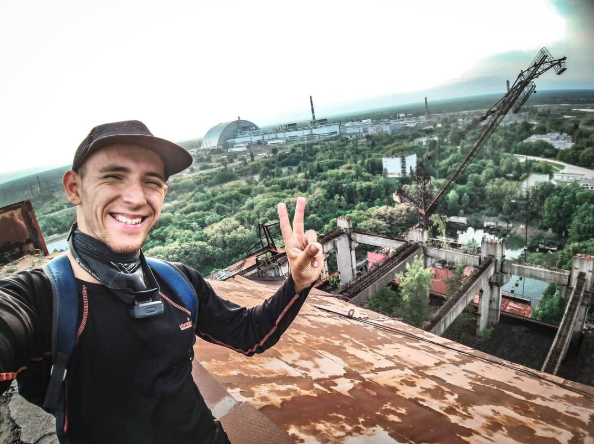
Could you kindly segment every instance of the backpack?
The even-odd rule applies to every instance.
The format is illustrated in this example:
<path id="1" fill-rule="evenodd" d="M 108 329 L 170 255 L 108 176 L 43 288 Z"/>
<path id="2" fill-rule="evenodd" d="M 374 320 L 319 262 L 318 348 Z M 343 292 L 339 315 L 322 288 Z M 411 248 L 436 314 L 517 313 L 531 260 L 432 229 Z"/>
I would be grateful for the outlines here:
<path id="1" fill-rule="evenodd" d="M 43 405 L 44 409 L 54 415 L 58 424 L 64 423 L 64 391 L 69 361 L 76 344 L 77 332 L 79 325 L 78 312 L 79 302 L 74 274 L 68 256 L 61 255 L 43 266 L 43 270 L 50 280 L 53 297 L 53 310 L 51 348 L 53 363 Z M 164 279 L 175 293 L 179 295 L 191 313 L 194 325 L 196 324 L 197 308 L 197 296 L 194 288 L 183 273 L 173 265 L 154 258 L 147 258 L 148 265 Z"/>

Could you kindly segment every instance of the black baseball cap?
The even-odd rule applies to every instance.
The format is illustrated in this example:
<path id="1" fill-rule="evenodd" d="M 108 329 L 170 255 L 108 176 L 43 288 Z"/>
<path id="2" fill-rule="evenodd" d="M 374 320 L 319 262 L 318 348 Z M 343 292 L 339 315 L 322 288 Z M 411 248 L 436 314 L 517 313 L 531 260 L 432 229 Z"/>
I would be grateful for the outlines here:
<path id="1" fill-rule="evenodd" d="M 193 160 L 190 154 L 182 147 L 172 142 L 154 136 L 144 123 L 134 120 L 103 124 L 95 127 L 90 132 L 77 149 L 73 161 L 72 170 L 77 172 L 91 154 L 103 147 L 119 143 L 133 144 L 148 148 L 156 152 L 163 159 L 166 178 L 182 171 L 190 166 Z"/>

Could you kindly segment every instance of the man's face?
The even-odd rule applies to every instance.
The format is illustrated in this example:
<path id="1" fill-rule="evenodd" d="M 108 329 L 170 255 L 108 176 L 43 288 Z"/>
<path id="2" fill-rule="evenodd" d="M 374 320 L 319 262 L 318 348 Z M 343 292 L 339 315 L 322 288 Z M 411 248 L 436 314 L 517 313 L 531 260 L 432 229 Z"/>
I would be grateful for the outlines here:
<path id="1" fill-rule="evenodd" d="M 134 145 L 116 144 L 102 148 L 91 156 L 84 164 L 76 181 L 79 187 L 80 202 L 77 215 L 78 224 L 81 231 L 103 242 L 115 252 L 126 253 L 137 251 L 143 244 L 148 234 L 159 218 L 167 188 L 165 182 L 163 162 L 159 155 L 149 149 Z"/>

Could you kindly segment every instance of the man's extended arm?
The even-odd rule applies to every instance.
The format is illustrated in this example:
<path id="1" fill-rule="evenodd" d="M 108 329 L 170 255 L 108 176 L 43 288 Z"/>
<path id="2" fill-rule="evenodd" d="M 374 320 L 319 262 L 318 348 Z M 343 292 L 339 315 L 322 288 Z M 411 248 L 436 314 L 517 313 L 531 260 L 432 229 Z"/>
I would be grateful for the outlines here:
<path id="1" fill-rule="evenodd" d="M 275 294 L 258 306 L 250 308 L 242 307 L 217 295 L 212 288 L 197 271 L 180 264 L 176 264 L 186 275 L 196 290 L 198 297 L 198 318 L 196 328 L 197 335 L 206 340 L 229 348 L 249 356 L 262 352 L 275 344 L 297 315 L 306 298 L 310 288 L 306 288 L 296 295 L 292 278 L 287 279 Z"/>
<path id="2" fill-rule="evenodd" d="M 41 358 L 51 351 L 51 332 L 52 294 L 49 281 L 43 274 L 41 270 L 35 270 L 31 272 L 22 272 L 6 279 L 0 280 L 0 393 L 4 392 L 19 373 L 24 372 L 32 362 Z"/>

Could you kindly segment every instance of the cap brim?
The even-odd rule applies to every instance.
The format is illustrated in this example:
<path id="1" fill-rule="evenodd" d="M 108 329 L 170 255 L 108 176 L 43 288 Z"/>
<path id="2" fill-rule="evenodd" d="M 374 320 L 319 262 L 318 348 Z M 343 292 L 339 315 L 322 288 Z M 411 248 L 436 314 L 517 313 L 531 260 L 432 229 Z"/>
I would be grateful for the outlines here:
<path id="1" fill-rule="evenodd" d="M 192 156 L 182 147 L 172 142 L 154 136 L 134 134 L 118 134 L 120 135 L 107 136 L 97 139 L 88 147 L 89 155 L 100 148 L 118 143 L 132 144 L 148 148 L 156 152 L 163 159 L 165 170 L 165 174 L 167 178 L 184 170 L 192 164 L 193 160 Z"/>

